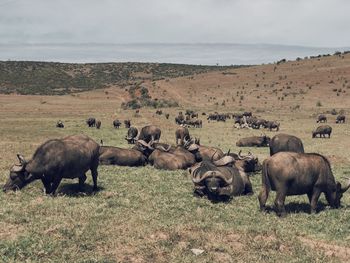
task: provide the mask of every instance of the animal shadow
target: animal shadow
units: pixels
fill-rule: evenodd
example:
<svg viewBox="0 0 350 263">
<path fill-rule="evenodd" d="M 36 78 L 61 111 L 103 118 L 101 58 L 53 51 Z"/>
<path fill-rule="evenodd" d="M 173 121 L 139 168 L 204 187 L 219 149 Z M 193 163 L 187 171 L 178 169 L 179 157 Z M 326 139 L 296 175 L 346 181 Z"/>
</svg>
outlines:
<svg viewBox="0 0 350 263">
<path fill-rule="evenodd" d="M 310 214 L 310 212 L 311 208 L 309 203 L 290 202 L 290 203 L 285 204 L 285 209 L 287 216 L 288 214 L 299 213 L 303 213 Z M 316 210 L 316 213 L 318 213 L 326 209 L 326 204 L 322 202 L 318 202 Z M 274 212 L 275 214 L 276 210 L 274 206 L 267 206 L 265 210 L 265 212 L 270 213 Z"/>
<path fill-rule="evenodd" d="M 84 184 L 84 187 L 81 188 L 78 183 L 74 184 L 65 183 L 61 185 L 60 186 L 56 192 L 57 192 L 57 195 L 62 195 L 72 197 L 76 197 L 91 196 L 102 190 L 104 190 L 104 188 L 99 186 L 96 192 L 93 190 L 93 186 L 89 184 Z"/>
</svg>

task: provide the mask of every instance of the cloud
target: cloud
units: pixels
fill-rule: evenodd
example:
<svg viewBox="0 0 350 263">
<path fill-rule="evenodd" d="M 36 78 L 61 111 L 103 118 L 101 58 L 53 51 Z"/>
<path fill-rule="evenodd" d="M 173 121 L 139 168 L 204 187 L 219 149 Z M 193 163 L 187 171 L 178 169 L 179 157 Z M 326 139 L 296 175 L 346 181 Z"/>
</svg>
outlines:
<svg viewBox="0 0 350 263">
<path fill-rule="evenodd" d="M 212 43 L 222 42 L 229 43 L 266 43 L 317 46 L 349 46 L 350 40 L 349 28 L 350 18 L 347 13 L 350 8 L 350 1 L 342 0 L 252 0 L 248 1 L 238 0 L 109 0 L 61 0 L 57 1 L 37 0 L 28 1 L 22 0 L 0 0 L 0 43 L 16 42 L 43 43 L 60 42 L 76 43 L 87 42 L 102 43 L 159 42 L 163 43 L 176 42 L 195 43 L 199 42 Z"/>
</svg>

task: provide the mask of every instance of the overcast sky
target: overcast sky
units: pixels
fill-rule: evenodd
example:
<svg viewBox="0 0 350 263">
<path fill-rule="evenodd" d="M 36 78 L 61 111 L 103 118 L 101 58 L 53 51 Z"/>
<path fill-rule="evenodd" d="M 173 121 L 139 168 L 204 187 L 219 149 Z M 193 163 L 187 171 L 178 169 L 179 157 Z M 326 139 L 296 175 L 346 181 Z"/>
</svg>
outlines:
<svg viewBox="0 0 350 263">
<path fill-rule="evenodd" d="M 175 0 L 0 0 L 0 43 L 80 43 L 84 42 L 105 43 L 143 43 L 147 42 L 158 43 L 216 43 L 220 42 L 231 43 L 264 43 L 326 47 L 337 47 L 350 46 L 350 1 L 346 0 Z"/>
</svg>

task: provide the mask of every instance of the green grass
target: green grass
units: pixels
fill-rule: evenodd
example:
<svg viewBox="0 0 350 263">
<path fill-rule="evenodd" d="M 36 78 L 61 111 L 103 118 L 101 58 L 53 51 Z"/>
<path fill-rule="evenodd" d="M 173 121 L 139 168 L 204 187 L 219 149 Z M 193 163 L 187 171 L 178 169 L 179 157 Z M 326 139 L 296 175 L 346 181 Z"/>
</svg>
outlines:
<svg viewBox="0 0 350 263">
<path fill-rule="evenodd" d="M 327 207 L 315 215 L 309 215 L 309 205 L 306 196 L 287 197 L 286 202 L 288 214 L 286 218 L 279 218 L 273 213 L 263 213 L 259 211 L 257 198 L 261 182 L 261 174 L 251 176 L 255 194 L 251 196 L 234 197 L 229 203 L 213 203 L 205 198 L 193 197 L 193 186 L 187 171 L 160 171 L 148 166 L 143 168 L 100 166 L 98 181 L 100 192 L 92 195 L 92 180 L 89 174 L 85 192 L 77 192 L 77 180 L 62 180 L 57 197 L 44 196 L 41 182 L 36 182 L 15 193 L 0 193 L 0 261 L 5 262 L 275 262 L 337 262 L 344 259 L 337 254 L 331 257 L 324 248 L 314 249 L 301 241 L 302 237 L 325 244 L 337 245 L 349 249 L 350 231 L 350 193 L 344 193 L 342 209 L 332 210 Z M 102 130 L 86 127 L 83 118 L 72 115 L 60 117 L 65 122 L 66 129 L 55 129 L 56 116 L 37 116 L 6 116 L 0 126 L 1 145 L 0 154 L 0 185 L 7 179 L 9 167 L 16 161 L 15 153 L 20 152 L 29 158 L 39 144 L 48 139 L 76 133 L 85 133 L 99 142 L 102 138 L 106 145 L 129 147 L 124 139 L 126 129 L 113 130 L 111 120 L 102 118 Z M 323 153 L 331 159 L 335 177 L 349 176 L 350 172 L 348 146 L 349 124 L 334 126 L 334 133 L 331 139 L 311 139 L 311 130 L 315 125 L 313 119 L 301 116 L 293 116 L 293 122 L 288 114 L 282 117 L 265 114 L 267 118 L 275 119 L 280 118 L 282 131 L 295 134 L 303 139 L 306 151 Z M 220 123 L 204 121 L 204 129 L 190 129 L 191 135 L 200 137 L 202 144 L 217 146 L 226 151 L 238 152 L 235 142 L 239 138 L 262 132 L 253 130 L 236 130 L 232 128 L 232 122 Z M 147 123 L 161 123 L 163 141 L 174 142 L 174 129 L 173 118 L 152 117 L 153 112 L 144 110 L 141 118 L 132 118 L 137 128 Z M 262 160 L 268 156 L 268 148 L 247 148 L 244 153 L 250 150 Z M 192 247 L 205 250 L 203 254 L 196 256 L 191 252 Z M 268 206 L 273 204 L 275 194 L 272 192 L 268 200 Z M 320 209 L 326 202 L 323 195 L 320 200 Z M 264 131 L 268 136 L 276 133 Z"/>
</svg>

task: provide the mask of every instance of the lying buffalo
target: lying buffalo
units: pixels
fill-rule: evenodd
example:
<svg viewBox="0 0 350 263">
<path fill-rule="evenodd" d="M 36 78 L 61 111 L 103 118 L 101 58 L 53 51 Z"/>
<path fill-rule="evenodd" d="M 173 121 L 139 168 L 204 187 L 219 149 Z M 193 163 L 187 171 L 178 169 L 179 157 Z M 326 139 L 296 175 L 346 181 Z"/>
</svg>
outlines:
<svg viewBox="0 0 350 263">
<path fill-rule="evenodd" d="M 14 165 L 10 171 L 10 176 L 7 182 L 3 188 L 5 190 L 3 191 L 20 189 L 35 180 L 41 179 L 45 188 L 46 194 L 54 194 L 62 179 L 63 178 L 79 178 L 79 184 L 82 188 L 86 179 L 85 173 L 90 169 L 94 184 L 94 190 L 97 190 L 97 178 L 98 174 L 97 170 L 99 162 L 99 145 L 92 139 L 84 135 L 74 135 L 59 139 L 50 140 L 38 147 L 31 160 L 26 161 L 22 155 L 17 155 L 21 165 Z"/>
<path fill-rule="evenodd" d="M 94 127 L 96 124 L 96 119 L 92 117 L 91 117 L 87 119 L 86 122 L 89 128 L 90 127 Z"/>
<path fill-rule="evenodd" d="M 341 114 L 339 115 L 338 115 L 336 119 L 336 123 L 345 123 L 345 115 Z"/>
<path fill-rule="evenodd" d="M 176 143 L 176 145 L 184 145 L 184 140 L 186 139 L 190 139 L 190 136 L 188 128 L 181 126 L 175 131 Z"/>
<path fill-rule="evenodd" d="M 326 123 L 327 122 L 327 118 L 326 115 L 322 114 L 321 113 L 318 117 L 316 122 L 319 123 L 323 122 Z"/>
<path fill-rule="evenodd" d="M 259 196 L 260 208 L 264 211 L 270 189 L 277 192 L 275 201 L 276 211 L 278 215 L 285 215 L 284 201 L 286 196 L 307 194 L 311 205 L 311 213 L 315 213 L 318 200 L 321 193 L 324 193 L 329 204 L 333 208 L 339 208 L 342 194 L 350 188 L 350 179 L 347 187 L 342 187 L 340 183 L 335 181 L 329 161 L 323 156 L 315 153 L 304 153 L 280 152 L 270 157 L 263 162 L 262 181 L 262 187 Z"/>
<path fill-rule="evenodd" d="M 291 152 L 304 153 L 304 149 L 302 141 L 297 137 L 292 135 L 284 134 L 277 134 L 271 139 L 269 144 L 270 152 L 270 156 L 279 152 L 284 152 L 288 151 Z"/>
<path fill-rule="evenodd" d="M 157 127 L 153 125 L 149 125 L 142 128 L 140 132 L 139 137 L 138 139 L 141 140 L 145 141 L 148 143 L 151 141 L 159 141 L 159 140 L 161 136 L 161 130 Z"/>
<path fill-rule="evenodd" d="M 215 147 L 207 146 L 200 145 L 199 140 L 200 139 L 191 139 L 189 140 L 185 140 L 185 142 L 184 147 L 195 154 L 196 160 L 198 162 L 200 162 L 204 160 L 210 160 L 215 161 L 222 158 L 225 155 L 221 149 Z"/>
<path fill-rule="evenodd" d="M 252 186 L 248 176 L 244 173 L 240 173 L 238 169 L 232 164 L 236 161 L 230 156 L 226 156 L 214 162 L 207 160 L 195 165 L 189 170 L 194 184 L 194 193 L 200 196 L 206 195 L 209 199 L 220 200 L 226 200 L 233 196 L 236 196 L 253 193 Z"/>
<path fill-rule="evenodd" d="M 127 132 L 127 134 L 125 138 L 126 141 L 127 139 L 128 144 L 134 144 L 136 140 L 136 138 L 138 134 L 138 129 L 135 127 L 130 127 Z"/>
<path fill-rule="evenodd" d="M 258 158 L 256 157 L 251 153 L 250 152 L 246 155 L 245 156 L 241 155 L 241 150 L 238 154 L 232 153 L 227 153 L 226 156 L 230 156 L 234 158 L 235 159 L 235 163 L 234 164 L 239 170 L 247 173 L 251 173 L 260 171 L 262 168 L 261 164 L 259 162 Z"/>
<path fill-rule="evenodd" d="M 149 157 L 149 163 L 158 169 L 170 170 L 185 169 L 189 168 L 196 163 L 195 156 L 190 152 L 181 146 L 171 147 L 170 145 L 166 148 L 162 145 L 156 144 L 152 145 L 153 148 L 154 146 L 154 150 Z"/>
<path fill-rule="evenodd" d="M 126 127 L 127 129 L 131 127 L 131 122 L 128 118 L 128 120 L 124 120 L 125 129 Z"/>
<path fill-rule="evenodd" d="M 266 147 L 268 146 L 270 142 L 270 138 L 268 136 L 264 135 L 265 136 L 255 136 L 243 138 L 239 140 L 236 142 L 236 146 L 241 147 Z"/>
<path fill-rule="evenodd" d="M 330 139 L 330 136 L 332 132 L 332 128 L 330 126 L 326 125 L 322 125 L 318 127 L 317 128 L 317 129 L 312 132 L 312 138 L 316 138 L 318 134 L 320 138 L 324 137 L 325 138 L 327 134 Z"/>
<path fill-rule="evenodd" d="M 123 149 L 118 147 L 106 146 L 102 146 L 100 147 L 99 156 L 99 163 L 102 165 L 111 165 L 128 166 L 132 167 L 139 166 L 143 166 L 147 164 L 147 159 L 145 155 L 140 151 L 133 149 Z"/>
</svg>

